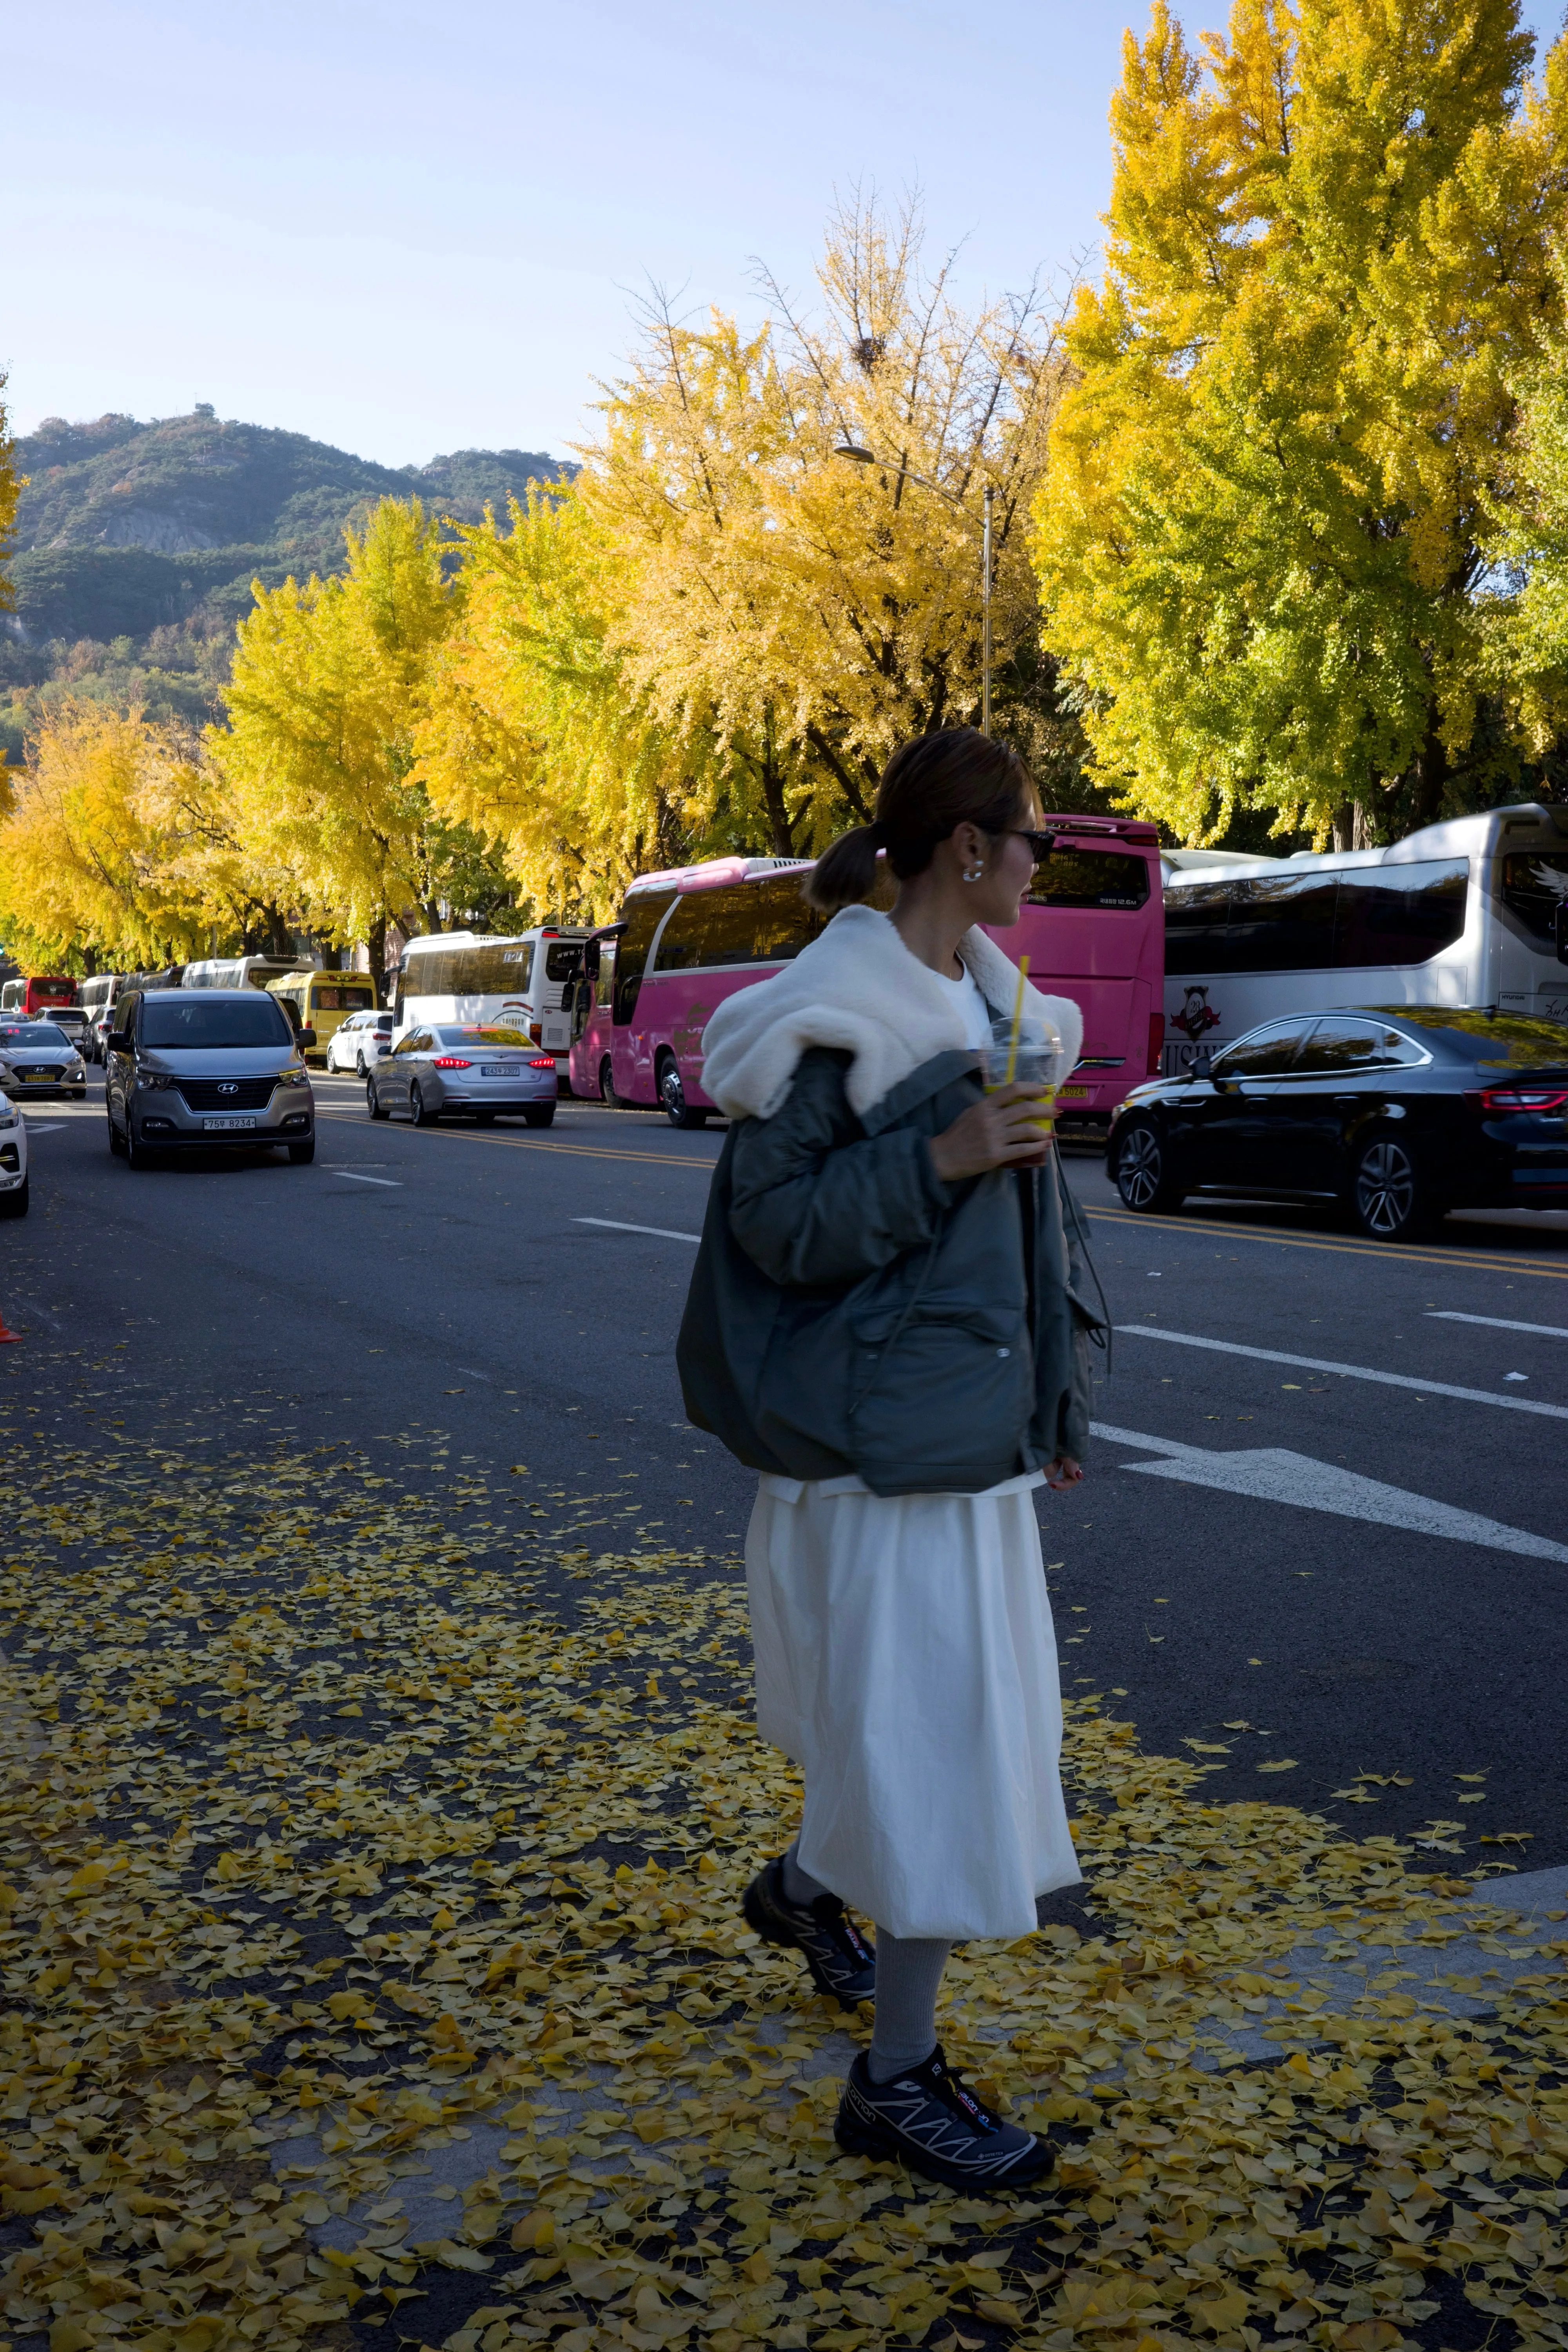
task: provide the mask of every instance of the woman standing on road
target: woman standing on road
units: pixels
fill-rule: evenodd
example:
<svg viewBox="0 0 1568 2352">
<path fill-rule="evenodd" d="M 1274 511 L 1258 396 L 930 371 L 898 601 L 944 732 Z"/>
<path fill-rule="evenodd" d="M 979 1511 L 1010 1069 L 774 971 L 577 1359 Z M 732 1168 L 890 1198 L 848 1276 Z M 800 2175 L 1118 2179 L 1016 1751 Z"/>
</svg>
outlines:
<svg viewBox="0 0 1568 2352">
<path fill-rule="evenodd" d="M 947 2069 L 934 2023 L 940 1978 L 952 1941 L 1032 1932 L 1037 1895 L 1079 1880 L 1058 1782 L 1061 1696 L 1032 1489 L 1078 1481 L 1088 1427 L 1088 1334 L 1102 1320 L 1083 1301 L 1057 1160 L 1037 1127 L 1038 1087 L 984 1091 L 975 1056 L 1014 1007 L 1017 972 L 977 925 L 1011 926 L 1045 843 L 1029 772 L 1008 747 L 963 728 L 920 737 L 896 752 L 882 777 L 874 820 L 836 841 L 809 877 L 808 896 L 836 917 L 785 971 L 728 1000 L 705 1032 L 704 1087 L 732 1121 L 716 1174 L 678 1351 L 689 1415 L 763 1475 L 746 1545 L 761 1731 L 805 1768 L 800 1834 L 746 1889 L 746 1920 L 765 1940 L 799 1948 L 819 1991 L 876 2005 L 871 2049 L 855 2060 L 837 2118 L 839 2144 L 973 2190 L 1020 2188 L 1049 2167 L 1049 2147 L 986 2109 Z M 1082 1045 L 1079 1009 L 1027 990 L 1024 1031 L 1055 1022 L 1071 1065 Z M 882 849 L 900 887 L 890 917 L 866 906 Z M 874 1956 L 846 1915 L 847 1902 L 877 1924 Z"/>
</svg>

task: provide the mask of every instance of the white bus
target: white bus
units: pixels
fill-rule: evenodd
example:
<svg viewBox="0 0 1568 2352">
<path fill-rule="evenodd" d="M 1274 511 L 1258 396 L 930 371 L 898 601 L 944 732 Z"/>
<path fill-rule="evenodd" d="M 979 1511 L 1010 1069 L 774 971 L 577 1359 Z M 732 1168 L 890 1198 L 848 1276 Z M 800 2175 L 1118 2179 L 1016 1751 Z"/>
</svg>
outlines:
<svg viewBox="0 0 1568 2352">
<path fill-rule="evenodd" d="M 248 986 L 265 990 L 273 980 L 314 970 L 310 956 L 272 956 L 255 954 L 206 960 L 184 965 L 182 984 L 186 988 L 232 989 Z"/>
<path fill-rule="evenodd" d="M 564 1055 L 571 1046 L 574 995 L 589 929 L 544 926 L 510 937 L 477 935 L 469 931 L 418 937 L 408 941 L 398 969 L 395 1035 L 433 1024 L 479 1022 L 516 1027 L 544 1051 Z"/>
<path fill-rule="evenodd" d="M 1165 1075 L 1188 1067 L 1200 1048 L 1216 1050 L 1264 1021 L 1321 1008 L 1436 1004 L 1483 1008 L 1568 1023 L 1568 808 L 1529 803 L 1433 824 L 1384 849 L 1201 864 L 1191 852 L 1169 871 L 1165 887 Z"/>
</svg>

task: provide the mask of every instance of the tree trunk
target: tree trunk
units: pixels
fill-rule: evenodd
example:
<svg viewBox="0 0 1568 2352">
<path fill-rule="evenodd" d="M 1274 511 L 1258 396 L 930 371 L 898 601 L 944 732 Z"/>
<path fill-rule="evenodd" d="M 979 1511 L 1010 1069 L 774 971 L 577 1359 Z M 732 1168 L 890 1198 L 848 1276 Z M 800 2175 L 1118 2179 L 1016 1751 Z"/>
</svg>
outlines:
<svg viewBox="0 0 1568 2352">
<path fill-rule="evenodd" d="M 367 941 L 371 974 L 375 993 L 375 1002 L 378 1009 L 384 1009 L 386 1002 L 385 986 L 385 958 L 387 919 L 384 910 L 380 910 L 368 928 Z"/>
<path fill-rule="evenodd" d="M 1335 813 L 1332 828 L 1332 847 L 1337 852 L 1366 849 L 1373 846 L 1371 820 L 1365 803 L 1356 801 L 1344 803 Z"/>
</svg>

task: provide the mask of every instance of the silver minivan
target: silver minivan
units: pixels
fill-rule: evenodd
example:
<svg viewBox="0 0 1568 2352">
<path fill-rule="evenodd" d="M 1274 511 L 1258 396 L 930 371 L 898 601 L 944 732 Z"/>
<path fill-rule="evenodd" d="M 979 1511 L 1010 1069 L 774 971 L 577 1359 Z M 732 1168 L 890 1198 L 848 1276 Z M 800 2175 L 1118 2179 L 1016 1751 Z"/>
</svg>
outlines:
<svg viewBox="0 0 1568 2352">
<path fill-rule="evenodd" d="M 314 1158 L 314 1103 L 302 1052 L 315 1042 L 311 1029 L 294 1031 L 277 1000 L 260 990 L 162 989 L 128 993 L 116 1003 L 116 1026 L 107 1034 L 105 1087 L 110 1150 L 142 1168 L 162 1151 L 182 1149 L 286 1147 L 291 1162 L 307 1163 Z"/>
</svg>

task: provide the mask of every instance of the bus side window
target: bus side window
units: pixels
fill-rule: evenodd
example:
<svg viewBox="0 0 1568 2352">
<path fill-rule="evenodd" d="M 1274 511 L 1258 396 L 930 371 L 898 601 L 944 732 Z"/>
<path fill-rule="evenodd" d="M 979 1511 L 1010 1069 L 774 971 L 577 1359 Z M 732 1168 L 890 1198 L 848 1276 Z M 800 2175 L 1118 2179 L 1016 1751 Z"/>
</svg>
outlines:
<svg viewBox="0 0 1568 2352">
<path fill-rule="evenodd" d="M 764 961 L 793 960 L 821 932 L 826 918 L 806 901 L 802 887 L 804 874 L 789 872 L 744 887 L 752 904 L 752 960 Z"/>
<path fill-rule="evenodd" d="M 614 1024 L 623 1027 L 632 1021 L 651 944 L 658 925 L 676 893 L 650 889 L 629 895 L 625 905 L 626 928 L 619 938 L 613 1003 Z"/>
<path fill-rule="evenodd" d="M 1462 936 L 1465 926 L 1468 868 L 1467 860 L 1384 865 L 1375 868 L 1352 869 L 1340 877 L 1339 908 L 1335 927 L 1336 962 L 1342 967 L 1414 965 L 1426 961 Z"/>
<path fill-rule="evenodd" d="M 751 962 L 756 924 L 752 888 L 743 884 L 683 893 L 671 915 L 659 942 L 657 968 L 658 974 Z"/>
<path fill-rule="evenodd" d="M 1166 896 L 1166 973 L 1175 977 L 1231 970 L 1227 958 L 1229 951 L 1228 931 L 1231 886 L 1220 880 L 1173 889 Z"/>
</svg>

